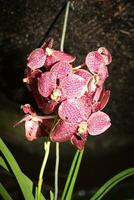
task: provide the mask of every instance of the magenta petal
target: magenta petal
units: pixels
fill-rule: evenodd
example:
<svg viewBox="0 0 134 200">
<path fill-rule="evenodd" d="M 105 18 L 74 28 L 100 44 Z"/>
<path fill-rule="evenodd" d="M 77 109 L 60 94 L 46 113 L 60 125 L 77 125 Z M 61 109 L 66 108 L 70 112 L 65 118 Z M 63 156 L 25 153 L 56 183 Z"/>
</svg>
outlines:
<svg viewBox="0 0 134 200">
<path fill-rule="evenodd" d="M 100 47 L 98 50 L 98 53 L 100 53 L 104 60 L 105 64 L 105 65 L 109 65 L 112 61 L 112 57 L 109 51 L 104 47 Z"/>
<path fill-rule="evenodd" d="M 57 106 L 58 102 L 52 100 L 48 100 L 50 101 L 45 102 L 42 109 L 44 110 L 42 111 L 46 114 L 49 114 L 53 112 L 55 107 Z"/>
<path fill-rule="evenodd" d="M 46 56 L 43 49 L 42 48 L 38 48 L 36 49 L 30 53 L 30 54 L 27 59 L 28 61 L 27 66 L 33 70 L 34 70 L 43 66 L 45 62 L 46 58 Z"/>
<path fill-rule="evenodd" d="M 61 119 L 62 119 L 69 122 L 80 122 L 82 119 L 80 111 L 77 107 L 77 103 L 73 101 L 69 100 L 65 100 L 67 101 L 63 101 L 59 107 L 58 113 Z"/>
<path fill-rule="evenodd" d="M 31 105 L 29 104 L 24 104 L 26 105 L 21 105 L 21 109 L 23 109 L 23 112 L 26 114 L 33 114 L 34 112 L 34 111 Z"/>
<path fill-rule="evenodd" d="M 98 102 L 100 98 L 103 91 L 103 86 L 96 88 L 96 90 L 94 94 L 93 101 L 93 103 Z"/>
<path fill-rule="evenodd" d="M 111 125 L 111 121 L 108 115 L 103 112 L 99 111 L 94 113 L 89 117 L 88 122 L 88 131 L 90 135 L 98 135 L 102 133 L 108 129 Z"/>
<path fill-rule="evenodd" d="M 81 114 L 81 116 L 83 120 L 87 120 L 91 113 L 91 97 L 90 99 L 87 95 L 83 95 L 82 97 L 77 100 L 76 99 L 76 104 Z"/>
<path fill-rule="evenodd" d="M 77 129 L 77 124 L 73 123 L 68 123 L 61 120 L 60 119 L 52 131 L 50 135 L 50 139 L 55 142 L 63 142 L 69 140 L 70 140 L 70 139 L 73 134 Z"/>
<path fill-rule="evenodd" d="M 96 74 L 98 74 L 99 71 L 101 66 L 104 65 L 105 65 L 105 63 L 102 56 L 96 51 L 92 51 L 94 52 L 90 52 L 87 54 L 85 62 L 87 66 L 91 73 Z"/>
<path fill-rule="evenodd" d="M 42 44 L 41 49 L 42 47 L 45 51 L 46 48 L 50 48 L 50 50 L 53 46 L 54 40 L 52 37 L 50 37 Z"/>
<path fill-rule="evenodd" d="M 85 143 L 87 140 L 88 134 L 86 133 L 83 135 L 84 139 L 82 139 L 79 135 L 78 137 L 75 133 L 71 138 L 72 145 L 73 143 L 76 147 L 77 148 L 81 151 L 84 147 Z"/>
<path fill-rule="evenodd" d="M 83 78 L 88 82 L 92 77 L 92 76 L 88 71 L 83 69 L 78 69 L 80 70 L 76 70 L 75 73 L 76 74 L 82 77 Z"/>
<path fill-rule="evenodd" d="M 59 62 L 57 63 L 51 68 L 51 72 L 57 77 L 55 78 L 60 80 L 59 81 L 63 79 L 69 75 L 71 72 L 72 74 L 72 66 L 68 63 L 63 62 Z"/>
<path fill-rule="evenodd" d="M 56 50 L 54 50 L 52 55 L 58 60 L 61 61 L 69 63 L 75 62 L 73 61 L 77 58 L 73 56 L 63 52 Z"/>
<path fill-rule="evenodd" d="M 97 88 L 94 77 L 92 75 L 92 77 L 88 83 L 87 86 L 88 93 L 90 94 L 94 92 L 95 92 L 96 88 Z"/>
<path fill-rule="evenodd" d="M 26 134 L 26 138 L 30 141 L 37 139 L 37 134 L 39 127 L 39 122 L 37 121 L 29 120 L 25 122 L 25 128 Z"/>
<path fill-rule="evenodd" d="M 110 91 L 108 90 L 106 91 L 105 91 L 102 98 L 101 97 L 100 106 L 100 110 L 104 109 L 108 102 L 110 97 Z"/>
<path fill-rule="evenodd" d="M 45 63 L 44 67 L 45 65 L 46 69 L 50 69 L 52 66 L 53 65 L 57 62 L 59 62 L 59 59 L 58 59 L 51 55 L 47 55 Z"/>
<path fill-rule="evenodd" d="M 108 70 L 107 66 L 103 66 L 103 64 L 100 68 L 98 75 L 99 77 L 99 84 L 97 85 L 102 86 L 105 80 L 108 76 Z"/>
<path fill-rule="evenodd" d="M 38 78 L 38 87 L 39 93 L 44 97 L 48 97 L 52 92 L 54 88 L 55 90 L 56 86 L 56 77 L 50 72 L 45 72 L 44 74 L 43 72 L 40 78 Z"/>
<path fill-rule="evenodd" d="M 60 86 L 63 94 L 66 98 L 80 98 L 83 94 L 84 96 L 85 91 L 87 90 L 86 81 L 86 80 L 79 76 L 75 74 L 70 74 L 68 77 L 64 78 Z"/>
</svg>

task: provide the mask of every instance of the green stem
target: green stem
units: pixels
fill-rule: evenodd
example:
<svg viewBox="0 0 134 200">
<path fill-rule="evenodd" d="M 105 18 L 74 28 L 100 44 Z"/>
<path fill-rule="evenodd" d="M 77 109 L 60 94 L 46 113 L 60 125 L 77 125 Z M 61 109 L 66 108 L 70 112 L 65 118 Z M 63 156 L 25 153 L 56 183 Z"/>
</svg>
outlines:
<svg viewBox="0 0 134 200">
<path fill-rule="evenodd" d="M 65 14 L 63 26 L 62 34 L 61 39 L 60 49 L 63 53 L 64 49 L 64 44 L 66 32 L 67 26 L 67 24 L 69 12 L 70 3 L 72 2 L 68 1 L 67 4 Z"/>
<path fill-rule="evenodd" d="M 42 186 L 43 180 L 43 176 L 46 164 L 48 159 L 50 147 L 50 141 L 46 142 L 44 144 L 45 153 L 44 157 L 40 171 L 38 183 L 37 196 L 37 198 L 35 199 L 40 200 Z"/>
<path fill-rule="evenodd" d="M 57 200 L 58 196 L 58 178 L 59 164 L 59 144 L 57 141 L 56 146 L 56 157 L 55 170 L 55 191 L 54 200 Z"/>
</svg>

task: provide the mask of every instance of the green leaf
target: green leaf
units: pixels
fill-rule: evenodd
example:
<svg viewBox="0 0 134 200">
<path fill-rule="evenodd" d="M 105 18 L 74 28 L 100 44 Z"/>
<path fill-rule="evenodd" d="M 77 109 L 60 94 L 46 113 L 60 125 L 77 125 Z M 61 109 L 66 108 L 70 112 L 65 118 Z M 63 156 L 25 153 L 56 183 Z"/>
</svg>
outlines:
<svg viewBox="0 0 134 200">
<path fill-rule="evenodd" d="M 50 189 L 50 200 L 54 200 L 54 194 Z"/>
<path fill-rule="evenodd" d="M 106 193 L 110 190 L 117 184 L 126 178 L 132 175 L 134 175 L 134 168 L 131 168 L 127 169 L 121 172 L 113 177 L 109 180 L 89 199 L 91 200 L 98 200 L 102 199 L 103 196 L 107 194 Z"/>
<path fill-rule="evenodd" d="M 81 153 L 78 149 L 77 152 L 75 154 L 71 167 L 69 171 L 68 177 L 65 185 L 61 199 L 62 200 L 70 200 L 72 196 L 73 191 L 75 183 L 77 177 L 81 162 L 84 150 L 81 151 Z"/>
<path fill-rule="evenodd" d="M 0 195 L 2 196 L 3 200 L 13 200 L 6 190 L 0 182 Z"/>
<path fill-rule="evenodd" d="M 6 171 L 10 172 L 10 171 L 4 159 L 0 156 L 0 166 L 6 170 Z"/>
<path fill-rule="evenodd" d="M 29 188 L 29 184 L 28 183 L 24 177 L 24 175 L 21 170 L 13 156 L 4 143 L 0 137 L 0 149 L 7 161 L 12 170 L 12 171 L 14 174 L 18 182 L 22 192 L 25 199 L 26 200 L 34 200 L 34 197 L 32 193 Z"/>
<path fill-rule="evenodd" d="M 30 192 L 32 193 L 33 191 L 33 187 L 34 185 L 30 178 L 27 177 L 29 176 L 27 176 L 21 171 L 23 178 L 27 184 Z M 1 156 L 0 158 L 0 166 L 3 167 L 6 171 L 10 172 L 9 165 L 7 165 L 7 164 L 3 158 Z M 41 200 L 45 200 L 45 198 L 41 193 Z M 36 188 L 37 190 L 37 187 Z"/>
<path fill-rule="evenodd" d="M 20 169 L 20 173 L 22 173 L 22 176 L 25 182 L 26 182 L 30 192 L 31 192 L 32 194 L 34 185 L 30 178 L 28 178 L 28 175 L 27 177 Z M 7 164 L 9 163 L 6 163 L 4 159 L 1 157 L 0 158 L 0 166 L 4 168 L 4 169 L 9 172 L 12 171 L 8 168 L 11 167 Z M 46 200 L 44 196 L 43 195 L 42 193 L 41 195 L 41 200 Z M 37 187 L 36 188 L 37 190 Z"/>
</svg>

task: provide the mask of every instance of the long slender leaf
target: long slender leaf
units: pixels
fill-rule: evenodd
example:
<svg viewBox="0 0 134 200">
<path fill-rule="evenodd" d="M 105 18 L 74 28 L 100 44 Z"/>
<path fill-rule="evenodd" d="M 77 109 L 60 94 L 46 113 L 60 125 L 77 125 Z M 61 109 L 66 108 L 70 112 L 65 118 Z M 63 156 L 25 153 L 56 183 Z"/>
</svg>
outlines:
<svg viewBox="0 0 134 200">
<path fill-rule="evenodd" d="M 23 178 L 27 184 L 27 185 L 29 189 L 29 193 L 30 191 L 32 194 L 34 185 L 30 178 L 27 176 L 21 171 Z M 4 168 L 6 171 L 10 172 L 9 165 L 7 165 L 7 164 L 3 158 L 1 156 L 0 158 L 0 166 Z M 41 195 L 41 200 L 46 200 L 44 196 L 43 195 L 42 193 Z M 37 187 L 36 188 L 37 190 Z"/>
<path fill-rule="evenodd" d="M 75 166 L 77 160 L 80 152 L 77 150 L 73 159 L 73 161 L 70 169 L 69 172 L 66 182 L 63 192 L 61 199 L 62 200 L 66 199 L 65 198 L 65 196 L 67 192 L 71 179 Z"/>
<path fill-rule="evenodd" d="M 107 194 L 106 193 L 110 190 L 117 184 L 121 181 L 128 177 L 132 175 L 134 175 L 134 168 L 131 168 L 127 169 L 121 172 L 113 177 L 109 180 L 89 199 L 91 200 L 98 200 L 102 199 L 103 196 Z"/>
<path fill-rule="evenodd" d="M 75 183 L 78 173 L 80 166 L 80 165 L 82 158 L 83 152 L 84 150 L 80 152 L 80 151 L 77 150 L 76 154 L 75 155 L 70 169 L 67 180 L 65 186 L 62 196 L 61 200 L 70 200 L 72 196 L 72 194 L 74 187 Z"/>
<path fill-rule="evenodd" d="M 8 193 L 1 183 L 0 184 L 0 195 L 2 196 L 3 200 L 14 200 L 12 198 Z"/>
<path fill-rule="evenodd" d="M 0 137 L 0 149 L 6 159 L 14 174 L 20 186 L 22 192 L 25 199 L 26 200 L 34 200 L 34 196 L 33 195 L 30 191 L 27 183 L 25 180 L 21 170 L 13 156 L 4 143 Z"/>
<path fill-rule="evenodd" d="M 54 200 L 54 194 L 50 189 L 50 200 Z"/>
<path fill-rule="evenodd" d="M 0 158 L 0 166 L 6 170 L 6 171 L 10 172 L 10 171 L 5 161 L 1 156 Z"/>
<path fill-rule="evenodd" d="M 69 190 L 68 188 L 67 194 L 65 199 L 67 200 L 71 200 L 73 192 L 74 187 L 76 180 L 79 170 L 82 158 L 83 154 L 83 151 L 81 151 L 79 155 L 78 159 L 75 166 L 74 173 L 73 173 L 71 181 L 69 185 Z"/>
</svg>

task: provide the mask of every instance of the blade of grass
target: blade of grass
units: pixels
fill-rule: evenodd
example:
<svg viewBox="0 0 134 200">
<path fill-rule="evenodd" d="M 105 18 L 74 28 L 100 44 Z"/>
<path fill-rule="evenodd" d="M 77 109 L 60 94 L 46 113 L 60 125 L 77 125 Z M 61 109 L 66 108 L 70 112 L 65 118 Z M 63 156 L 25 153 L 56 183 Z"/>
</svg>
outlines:
<svg viewBox="0 0 134 200">
<path fill-rule="evenodd" d="M 21 170 L 20 173 L 22 173 L 23 178 L 27 184 L 28 187 L 30 192 L 32 193 L 33 191 L 34 184 L 33 183 L 29 177 L 25 175 Z M 0 166 L 12 175 L 10 167 L 8 164 L 8 163 L 5 162 L 4 158 L 0 157 Z M 45 200 L 45 198 L 41 193 L 41 200 Z M 37 187 L 36 188 L 37 190 Z"/>
<path fill-rule="evenodd" d="M 1 156 L 0 159 L 0 166 L 10 173 L 10 170 L 7 165 L 5 161 Z"/>
<path fill-rule="evenodd" d="M 111 190 L 114 186 L 126 178 L 130 176 L 134 175 L 134 168 L 131 168 L 127 169 L 121 172 L 113 177 L 109 180 L 89 199 L 91 200 L 98 200 L 102 199 L 103 196 L 104 198 L 104 194 L 105 196 L 107 192 Z"/>
<path fill-rule="evenodd" d="M 13 200 L 11 196 L 9 195 L 7 191 L 0 182 L 0 195 L 2 196 L 3 200 Z"/>
<path fill-rule="evenodd" d="M 67 192 L 71 179 L 74 169 L 74 168 L 76 164 L 76 162 L 78 158 L 80 152 L 77 150 L 73 159 L 73 161 L 70 169 L 69 172 L 66 182 L 63 192 L 61 199 L 62 200 L 66 199 L 65 198 L 65 196 Z"/>
<path fill-rule="evenodd" d="M 54 200 L 54 194 L 50 189 L 50 200 Z"/>
<path fill-rule="evenodd" d="M 61 199 L 61 200 L 65 200 L 68 193 L 68 191 L 69 191 L 71 195 L 71 193 L 73 190 L 76 179 L 80 165 L 83 153 L 83 151 L 80 152 L 78 149 L 77 152 L 75 154 L 71 167 L 69 171 L 69 172 L 65 186 L 63 192 Z M 70 189 L 70 185 L 72 188 L 73 189 Z M 75 180 L 72 180 L 73 179 Z"/>
<path fill-rule="evenodd" d="M 6 145 L 4 143 L 0 137 L 0 150 L 4 156 L 6 160 L 11 168 L 12 171 L 16 178 L 18 182 L 22 192 L 25 199 L 26 200 L 34 200 L 34 196 L 33 195 L 30 191 L 28 186 L 27 181 L 26 182 L 23 175 L 22 177 L 22 173 L 21 170 L 16 161 L 11 153 L 8 149 Z"/>
<path fill-rule="evenodd" d="M 83 154 L 83 152 L 82 150 L 79 154 L 75 167 L 71 178 L 71 182 L 70 182 L 66 197 L 64 198 L 67 200 L 71 200 L 74 188 L 75 183 L 76 181 L 80 166 Z"/>
</svg>

